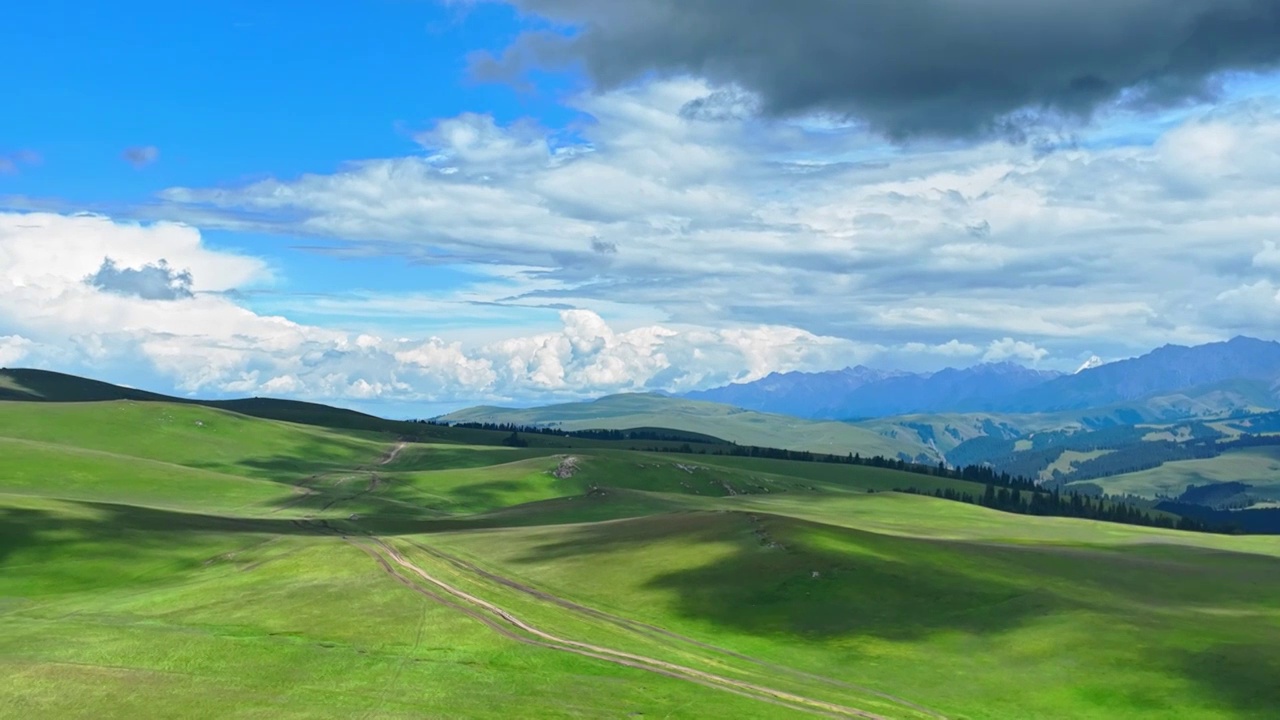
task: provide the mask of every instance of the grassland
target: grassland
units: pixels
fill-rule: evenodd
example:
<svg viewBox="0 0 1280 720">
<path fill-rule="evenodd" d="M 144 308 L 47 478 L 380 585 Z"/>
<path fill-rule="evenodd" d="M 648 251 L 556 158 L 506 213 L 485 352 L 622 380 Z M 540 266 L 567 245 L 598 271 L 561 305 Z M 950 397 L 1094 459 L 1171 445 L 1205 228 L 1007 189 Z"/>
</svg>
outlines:
<svg viewBox="0 0 1280 720">
<path fill-rule="evenodd" d="M 1201 486 L 1213 483 L 1239 482 L 1253 486 L 1249 493 L 1267 501 L 1280 502 L 1280 447 L 1264 446 L 1229 450 L 1215 458 L 1170 462 L 1150 470 L 1113 476 L 1089 481 L 1111 494 L 1128 494 L 1146 497 L 1168 496 L 1177 497 L 1191 485 Z"/>
<path fill-rule="evenodd" d="M 689 432 L 705 433 L 742 445 L 799 450 L 843 455 L 856 450 L 865 455 L 880 455 L 896 458 L 901 452 L 912 458 L 922 454 L 934 461 L 938 459 L 937 452 L 916 438 L 896 438 L 843 422 L 815 421 L 745 410 L 726 405 L 646 394 L 611 395 L 591 402 L 562 404 L 528 409 L 478 407 L 444 416 L 449 422 L 507 423 L 530 426 L 551 426 L 568 431 L 598 429 L 629 429 L 647 427 L 663 427 Z"/>
<path fill-rule="evenodd" d="M 0 402 L 0 717 L 567 717 L 1194 718 L 1271 718 L 1280 702 L 1280 538 L 1201 535 L 1063 519 L 1007 515 L 964 504 L 884 491 L 904 486 L 977 490 L 966 483 L 867 467 L 622 450 L 591 442 L 576 448 L 512 448 L 460 443 L 410 443 L 366 429 L 330 429 L 255 418 L 191 404 L 126 401 L 86 403 Z"/>
</svg>

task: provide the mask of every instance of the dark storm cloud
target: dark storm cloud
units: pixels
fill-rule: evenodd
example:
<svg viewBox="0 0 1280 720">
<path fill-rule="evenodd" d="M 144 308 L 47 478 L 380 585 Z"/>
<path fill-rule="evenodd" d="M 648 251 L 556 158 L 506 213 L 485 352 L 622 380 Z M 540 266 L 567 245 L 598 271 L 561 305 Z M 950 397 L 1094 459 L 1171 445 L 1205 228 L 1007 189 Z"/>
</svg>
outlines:
<svg viewBox="0 0 1280 720">
<path fill-rule="evenodd" d="M 189 271 L 178 271 L 170 267 L 165 260 L 138 268 L 120 268 L 111 258 L 105 258 L 97 273 L 85 278 L 86 284 L 114 294 L 132 296 L 150 300 L 175 300 L 193 297 L 192 287 L 193 279 Z"/>
<path fill-rule="evenodd" d="M 763 111 L 776 116 L 826 111 L 860 119 L 891 137 L 1004 135 L 1017 138 L 1046 114 L 1081 119 L 1112 100 L 1157 107 L 1212 96 L 1215 81 L 1223 72 L 1271 69 L 1280 59 L 1280 0 L 804 0 L 798 3 L 781 0 L 508 0 L 523 10 L 574 27 L 569 37 L 546 32 L 525 34 L 501 57 L 478 56 L 473 69 L 480 77 L 511 79 L 533 65 L 581 61 L 599 88 L 617 86 L 648 74 L 692 73 L 759 93 Z M 689 113 L 721 110 L 724 98 L 714 98 Z"/>
</svg>

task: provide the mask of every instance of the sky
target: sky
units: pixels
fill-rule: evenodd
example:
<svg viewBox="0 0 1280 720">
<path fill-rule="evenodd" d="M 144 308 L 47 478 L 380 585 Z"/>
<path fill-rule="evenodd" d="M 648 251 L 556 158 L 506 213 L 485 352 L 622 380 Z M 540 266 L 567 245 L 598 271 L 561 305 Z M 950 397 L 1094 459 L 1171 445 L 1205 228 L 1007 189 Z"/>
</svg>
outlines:
<svg viewBox="0 0 1280 720">
<path fill-rule="evenodd" d="M 934 0 L 925 4 L 889 0 L 396 0 L 185 3 L 49 1 L 7 8 L 0 45 L 0 366 L 48 368 L 184 396 L 280 396 L 327 402 L 398 417 L 424 417 L 472 404 L 532 404 L 638 391 L 680 392 L 757 379 L 773 372 L 830 370 L 858 364 L 919 371 L 1003 361 L 1069 371 L 1094 354 L 1111 361 L 1161 346 L 1280 334 L 1280 0 Z"/>
</svg>

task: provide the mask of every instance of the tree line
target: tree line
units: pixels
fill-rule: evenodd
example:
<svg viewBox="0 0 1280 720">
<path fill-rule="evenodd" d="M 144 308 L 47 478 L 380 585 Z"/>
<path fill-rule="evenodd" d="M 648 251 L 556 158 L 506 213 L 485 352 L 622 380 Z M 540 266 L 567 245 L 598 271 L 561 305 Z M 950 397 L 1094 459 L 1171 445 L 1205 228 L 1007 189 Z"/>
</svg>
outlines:
<svg viewBox="0 0 1280 720">
<path fill-rule="evenodd" d="M 983 484 L 987 490 L 980 497 L 950 489 L 930 492 L 911 487 L 895 488 L 899 492 L 932 496 L 1018 514 L 1080 518 L 1125 524 L 1203 532 L 1241 532 L 1238 527 L 1228 525 L 1223 518 L 1215 517 L 1210 522 L 1180 514 L 1177 521 L 1162 513 L 1153 513 L 1130 500 L 1075 492 L 1064 493 L 1059 489 L 1046 490 L 1030 478 L 986 465 L 947 466 L 943 461 L 936 464 L 915 462 L 902 457 L 866 456 L 853 452 L 841 455 L 742 445 L 730 442 L 722 445 L 701 444 L 696 450 L 688 441 L 677 447 L 630 447 L 631 450 L 716 456 L 749 457 L 882 468 L 935 477 Z M 683 441 L 687 436 L 651 431 L 614 430 L 576 431 L 493 423 L 459 423 L 452 426 L 509 432 L 502 444 L 517 447 L 528 445 L 519 433 L 615 440 Z M 1280 438 L 1267 438 L 1279 442 Z"/>
<path fill-rule="evenodd" d="M 977 505 L 1009 513 L 1038 516 L 1068 517 L 1134 525 L 1200 532 L 1238 532 L 1237 528 L 1211 527 L 1207 522 L 1181 515 L 1176 521 L 1164 513 L 1153 514 L 1131 504 L 1102 497 L 1094 498 L 1072 492 L 1064 495 L 1060 491 L 1044 492 L 1024 492 L 1017 488 L 1008 488 L 987 484 L 983 495 L 977 496 L 952 489 L 938 489 L 932 492 L 911 487 L 895 490 L 904 493 L 930 496 L 953 501 Z"/>
</svg>

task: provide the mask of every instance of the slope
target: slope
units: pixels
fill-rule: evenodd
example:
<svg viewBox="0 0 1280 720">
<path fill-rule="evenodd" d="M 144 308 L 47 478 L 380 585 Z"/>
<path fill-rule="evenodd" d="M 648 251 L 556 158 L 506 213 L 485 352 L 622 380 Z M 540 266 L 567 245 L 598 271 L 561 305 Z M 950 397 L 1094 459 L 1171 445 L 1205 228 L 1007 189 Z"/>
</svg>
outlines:
<svg viewBox="0 0 1280 720">
<path fill-rule="evenodd" d="M 1280 668 L 1280 538 L 1202 535 L 1063 519 L 1008 515 L 964 504 L 878 491 L 931 478 L 878 468 L 583 447 L 572 450 L 424 444 L 298 426 L 195 407 L 149 402 L 76 404 L 5 403 L 0 415 L 51 414 L 0 428 L 8 454 L 31 451 L 29 469 L 62 455 L 77 464 L 20 476 L 0 465 L 0 717 L 272 716 L 325 717 L 615 717 L 1107 718 L 1263 718 L 1280 702 L 1272 679 Z M 60 426 L 60 437 L 14 439 Z M 277 505 L 271 488 L 305 502 Z"/>
<path fill-rule="evenodd" d="M 446 422 L 508 423 L 517 425 L 553 427 L 566 430 L 605 429 L 627 429 L 641 427 L 660 427 L 708 434 L 739 444 L 836 454 L 857 453 L 868 455 L 920 457 L 927 462 L 936 462 L 938 455 L 926 445 L 889 438 L 845 423 L 809 421 L 787 416 L 765 414 L 713 403 L 694 401 L 649 394 L 612 395 L 595 401 L 521 409 L 482 406 L 446 415 L 439 419 Z"/>
</svg>

